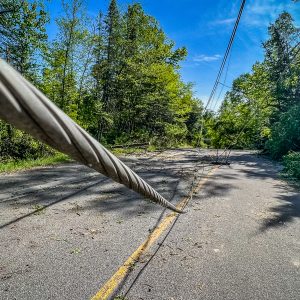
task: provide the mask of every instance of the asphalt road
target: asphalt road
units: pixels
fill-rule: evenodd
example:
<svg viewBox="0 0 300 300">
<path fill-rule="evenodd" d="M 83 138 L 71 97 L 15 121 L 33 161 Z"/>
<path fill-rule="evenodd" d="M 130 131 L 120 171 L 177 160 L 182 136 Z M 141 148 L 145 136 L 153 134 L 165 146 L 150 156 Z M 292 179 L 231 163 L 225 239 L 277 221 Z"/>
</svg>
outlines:
<svg viewBox="0 0 300 300">
<path fill-rule="evenodd" d="M 181 215 L 165 231 L 161 231 L 158 238 L 136 263 L 111 297 L 119 299 L 164 299 L 169 300 L 192 299 L 300 299 L 300 192 L 277 177 L 280 166 L 248 152 L 232 152 L 230 165 L 214 169 L 200 160 L 208 153 L 192 150 L 173 150 L 167 152 L 128 157 L 123 160 L 168 199 L 175 203 L 186 197 L 198 182 L 202 182 L 186 208 L 187 213 Z M 87 168 L 72 163 L 59 166 L 0 176 L 0 299 L 75 299 L 91 299 L 149 236 L 153 230 L 169 213 L 159 206 L 146 202 L 138 195 Z"/>
</svg>

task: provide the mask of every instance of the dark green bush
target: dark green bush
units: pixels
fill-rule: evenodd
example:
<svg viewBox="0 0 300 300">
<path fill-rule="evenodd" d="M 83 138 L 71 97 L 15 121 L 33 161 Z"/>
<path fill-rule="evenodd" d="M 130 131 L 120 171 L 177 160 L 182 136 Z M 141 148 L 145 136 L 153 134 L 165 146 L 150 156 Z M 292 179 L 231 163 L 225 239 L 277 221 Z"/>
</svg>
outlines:
<svg viewBox="0 0 300 300">
<path fill-rule="evenodd" d="M 300 152 L 290 152 L 290 153 L 284 156 L 283 159 L 284 167 L 285 167 L 284 171 L 290 176 L 295 178 L 300 179 Z"/>
<path fill-rule="evenodd" d="M 0 161 L 3 162 L 13 160 L 36 159 L 42 157 L 49 156 L 54 154 L 54 150 L 47 146 L 37 141 L 27 134 L 13 128 L 11 136 L 4 134 L 0 135 Z"/>
<path fill-rule="evenodd" d="M 299 151 L 300 147 L 300 104 L 292 107 L 286 112 L 281 115 L 278 122 L 275 123 L 272 127 L 272 131 L 270 139 L 267 143 L 266 146 L 270 153 L 273 158 L 277 159 L 288 153 L 290 150 L 295 151 Z"/>
</svg>

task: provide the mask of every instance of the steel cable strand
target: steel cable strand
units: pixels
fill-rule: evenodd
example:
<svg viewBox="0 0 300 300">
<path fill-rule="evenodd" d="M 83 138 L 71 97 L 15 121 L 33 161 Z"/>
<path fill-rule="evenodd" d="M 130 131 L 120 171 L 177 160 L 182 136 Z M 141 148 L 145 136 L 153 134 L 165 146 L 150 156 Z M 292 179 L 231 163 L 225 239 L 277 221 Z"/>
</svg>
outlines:
<svg viewBox="0 0 300 300">
<path fill-rule="evenodd" d="M 76 160 L 82 163 L 119 183 L 124 185 L 154 202 L 177 212 L 182 212 L 169 202 L 134 172 L 104 147 L 64 113 L 43 94 L 16 71 L 4 61 L 0 59 L 0 118 L 20 129 L 30 134 L 39 140 L 64 153 Z"/>
</svg>

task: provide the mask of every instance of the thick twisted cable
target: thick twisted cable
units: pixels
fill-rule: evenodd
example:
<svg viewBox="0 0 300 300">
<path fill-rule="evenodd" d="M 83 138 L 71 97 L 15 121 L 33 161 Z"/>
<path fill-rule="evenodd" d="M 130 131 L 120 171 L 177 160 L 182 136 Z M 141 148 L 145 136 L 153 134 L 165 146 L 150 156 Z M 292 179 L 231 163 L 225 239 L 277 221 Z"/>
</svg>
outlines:
<svg viewBox="0 0 300 300">
<path fill-rule="evenodd" d="M 0 59 L 0 118 L 22 130 L 30 134 L 39 140 L 64 153 L 76 160 L 124 185 L 154 202 L 177 212 L 182 212 L 170 203 L 134 172 L 104 147 L 64 113 L 36 88 L 25 79 L 15 70 L 4 61 Z"/>
</svg>

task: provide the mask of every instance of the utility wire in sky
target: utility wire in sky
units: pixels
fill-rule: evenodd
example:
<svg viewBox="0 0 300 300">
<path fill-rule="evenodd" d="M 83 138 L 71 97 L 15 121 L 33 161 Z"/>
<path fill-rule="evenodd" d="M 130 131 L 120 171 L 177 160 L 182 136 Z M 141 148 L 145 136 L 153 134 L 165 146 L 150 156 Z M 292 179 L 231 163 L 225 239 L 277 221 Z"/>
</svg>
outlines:
<svg viewBox="0 0 300 300">
<path fill-rule="evenodd" d="M 247 126 L 252 120 L 250 116 L 251 116 L 252 113 L 253 115 L 258 112 L 256 111 L 258 110 L 256 107 L 256 110 L 252 111 L 247 119 L 247 120 L 235 139 L 229 146 L 225 148 L 221 155 L 218 155 L 217 160 L 225 154 L 226 163 L 228 163 L 228 159 L 231 151 L 231 149 L 238 141 L 242 133 L 243 133 Z M 300 51 L 300 47 L 299 49 L 296 49 L 300 46 L 300 42 L 299 42 L 289 51 L 288 55 L 292 55 L 295 49 L 296 50 L 297 50 L 291 58 L 291 61 L 293 61 L 296 57 Z M 243 91 L 239 90 L 238 91 L 245 99 L 249 101 L 249 103 L 254 100 L 247 97 Z M 276 84 L 280 81 L 281 77 L 279 77 L 275 82 L 274 84 Z M 285 66 L 281 73 L 285 72 L 286 68 L 289 65 L 285 65 Z M 220 82 L 219 83 L 224 86 L 232 89 L 232 87 L 229 87 L 224 84 Z M 225 153 L 229 150 L 228 154 Z M 265 109 L 267 107 L 266 105 Z"/>
<path fill-rule="evenodd" d="M 220 83 L 222 82 L 217 82 L 221 84 L 221 89 L 217 98 L 215 101 L 215 103 L 213 104 L 214 101 L 212 101 L 212 106 L 211 104 L 212 110 L 215 110 L 216 106 L 218 103 L 220 99 L 224 88 L 226 83 L 228 73 L 231 59 L 232 53 L 231 51 L 230 54 L 227 65 L 224 78 L 223 80 L 223 84 Z"/>
<path fill-rule="evenodd" d="M 204 115 L 208 108 L 213 98 L 216 91 L 222 75 L 229 54 L 234 40 L 239 23 L 243 12 L 246 1 L 247 0 L 243 0 L 241 4 L 240 8 L 230 39 L 224 56 L 217 77 L 210 95 L 206 105 L 202 113 L 202 120 L 200 130 L 200 137 L 199 141 L 200 143 L 203 138 L 204 116 Z"/>
<path fill-rule="evenodd" d="M 241 6 L 234 26 L 233 31 L 230 38 L 224 57 L 218 73 L 217 77 L 210 95 L 204 110 L 205 112 L 209 105 L 213 98 L 217 88 L 224 69 L 226 62 L 232 46 L 236 33 L 238 27 L 244 8 L 246 0 L 243 0 L 241 4 Z"/>
</svg>

